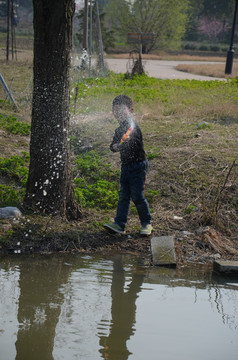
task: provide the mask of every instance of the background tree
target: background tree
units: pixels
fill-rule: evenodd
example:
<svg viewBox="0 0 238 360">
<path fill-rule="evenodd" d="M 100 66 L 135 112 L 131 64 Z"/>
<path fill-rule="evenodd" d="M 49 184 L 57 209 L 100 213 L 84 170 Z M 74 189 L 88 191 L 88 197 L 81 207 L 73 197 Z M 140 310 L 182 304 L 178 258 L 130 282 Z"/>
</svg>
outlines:
<svg viewBox="0 0 238 360">
<path fill-rule="evenodd" d="M 114 48 L 115 44 L 114 31 L 110 29 L 105 26 L 105 12 L 103 11 L 101 6 L 99 6 L 101 31 L 102 37 L 103 48 L 107 53 L 108 48 Z M 97 19 L 96 5 L 95 3 L 93 4 L 92 15 L 93 20 L 92 23 L 93 27 L 92 32 L 93 46 L 96 50 L 98 47 L 98 40 Z M 76 34 L 79 44 L 83 44 L 84 19 L 84 9 L 82 9 L 79 13 L 77 17 L 77 18 L 79 22 L 78 32 Z M 88 10 L 88 24 L 90 21 L 90 15 Z"/>
<path fill-rule="evenodd" d="M 217 41 L 225 39 L 224 38 L 225 32 L 230 28 L 230 24 L 223 19 L 223 20 L 213 17 L 212 17 L 205 16 L 201 17 L 199 22 L 198 29 L 199 30 L 201 34 L 205 35 L 205 37 L 213 41 Z"/>
<path fill-rule="evenodd" d="M 181 39 L 185 32 L 188 20 L 189 0 L 174 0 L 173 2 L 169 2 L 166 0 L 123 0 L 119 2 L 115 2 L 108 0 L 106 6 L 106 10 L 112 19 L 115 25 L 111 24 L 116 28 L 117 32 L 120 28 L 120 34 L 126 36 L 128 32 L 154 32 L 155 35 L 153 44 L 147 48 L 146 53 L 153 49 L 160 48 L 179 47 Z"/>
<path fill-rule="evenodd" d="M 203 9 L 201 15 L 216 17 L 220 19 L 226 17 L 226 18 L 230 18 L 232 14 L 233 13 L 235 0 L 203 0 Z"/>
<path fill-rule="evenodd" d="M 53 214 L 59 214 L 73 220 L 80 216 L 80 212 L 74 197 L 74 192 L 71 179 L 71 167 L 69 143 L 69 122 L 70 118 L 69 105 L 69 78 L 70 52 L 72 44 L 72 22 L 74 11 L 74 0 L 33 0 L 34 16 L 34 80 L 32 110 L 32 129 L 30 147 L 30 160 L 29 175 L 24 203 L 28 207 L 33 210 Z"/>
<path fill-rule="evenodd" d="M 200 28 L 202 31 L 202 33 L 215 40 L 224 40 L 226 32 L 231 28 L 232 24 L 233 17 L 234 11 L 235 0 L 204 0 L 204 5 L 203 10 L 201 14 L 200 21 Z M 212 28 L 215 30 L 212 32 Z M 213 26 L 210 24 L 213 23 Z"/>
<path fill-rule="evenodd" d="M 230 33 L 229 29 L 232 25 L 232 22 L 234 11 L 235 0 L 204 0 L 200 1 L 194 0 L 190 0 L 190 11 L 189 9 L 190 17 L 189 25 L 187 28 L 186 33 L 184 37 L 185 40 L 194 41 L 203 41 L 209 40 L 213 42 L 216 41 L 222 41 L 226 40 L 225 36 Z"/>
<path fill-rule="evenodd" d="M 189 3 L 188 11 L 188 15 L 189 19 L 187 24 L 186 31 L 184 37 L 185 38 L 188 40 L 195 41 L 198 39 L 198 29 L 200 22 L 200 16 L 204 7 L 203 4 L 203 0 L 201 1 L 194 0 L 190 0 Z"/>
<path fill-rule="evenodd" d="M 6 17 L 7 15 L 8 5 L 7 7 L 8 3 L 7 5 L 7 0 L 4 0 L 0 1 L 0 17 Z"/>
</svg>

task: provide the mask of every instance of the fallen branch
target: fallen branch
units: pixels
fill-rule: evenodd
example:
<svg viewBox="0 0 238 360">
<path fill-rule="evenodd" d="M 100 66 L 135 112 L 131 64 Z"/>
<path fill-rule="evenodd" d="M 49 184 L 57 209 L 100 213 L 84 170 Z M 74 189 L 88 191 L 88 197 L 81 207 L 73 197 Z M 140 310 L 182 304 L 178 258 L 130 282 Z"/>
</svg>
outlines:
<svg viewBox="0 0 238 360">
<path fill-rule="evenodd" d="M 220 235 L 213 229 L 209 227 L 203 233 L 201 237 L 203 241 L 210 245 L 211 248 L 217 252 L 222 255 L 225 252 L 232 255 L 238 255 L 238 250 L 236 249 L 232 246 L 232 242 L 227 239 L 221 239 Z"/>
</svg>

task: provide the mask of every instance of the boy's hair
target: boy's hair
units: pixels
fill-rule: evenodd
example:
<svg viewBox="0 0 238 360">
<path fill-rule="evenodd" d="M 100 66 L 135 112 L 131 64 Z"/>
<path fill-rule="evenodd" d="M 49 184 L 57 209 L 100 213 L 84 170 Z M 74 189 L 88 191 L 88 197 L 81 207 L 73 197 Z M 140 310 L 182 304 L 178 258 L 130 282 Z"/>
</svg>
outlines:
<svg viewBox="0 0 238 360">
<path fill-rule="evenodd" d="M 115 97 L 113 101 L 112 106 L 117 105 L 122 105 L 122 104 L 127 106 L 129 110 L 130 109 L 134 108 L 133 107 L 133 102 L 131 98 L 125 95 L 120 95 L 116 97 Z"/>
</svg>

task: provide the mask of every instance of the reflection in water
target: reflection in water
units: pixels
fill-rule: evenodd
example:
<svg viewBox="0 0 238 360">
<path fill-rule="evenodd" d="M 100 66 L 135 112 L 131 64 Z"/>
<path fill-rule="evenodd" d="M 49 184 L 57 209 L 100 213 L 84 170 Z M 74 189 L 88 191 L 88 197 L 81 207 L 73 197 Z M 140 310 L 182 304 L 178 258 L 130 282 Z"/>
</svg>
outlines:
<svg viewBox="0 0 238 360">
<path fill-rule="evenodd" d="M 19 276 L 19 267 L 14 264 L 14 265 L 7 261 L 3 264 L 0 260 L 0 359 L 2 360 L 15 359 L 15 348 L 14 344 L 16 339 L 17 323 L 18 300 L 19 296 L 19 290 L 18 286 Z"/>
<path fill-rule="evenodd" d="M 209 296 L 209 300 L 211 307 L 215 306 L 217 313 L 221 316 L 223 324 L 228 326 L 232 330 L 238 330 L 238 308 L 237 304 L 238 298 L 237 300 L 238 288 L 238 279 L 233 277 L 233 279 L 228 276 L 222 277 L 217 275 L 213 277 L 214 282 L 212 287 L 211 284 L 208 288 Z M 229 304 L 229 310 L 226 305 L 226 304 Z"/>
<path fill-rule="evenodd" d="M 130 353 L 127 348 L 126 341 L 133 335 L 135 330 L 134 326 L 136 313 L 136 307 L 135 303 L 142 286 L 144 278 L 144 274 L 140 272 L 133 272 L 132 275 L 131 281 L 127 289 L 125 289 L 125 272 L 123 266 L 123 261 L 122 256 L 116 256 L 113 261 L 113 270 L 111 290 L 112 305 L 111 306 L 111 314 L 112 318 L 111 323 L 110 333 L 108 337 L 101 336 L 100 343 L 104 347 L 100 350 L 105 360 L 127 360 Z"/>
<path fill-rule="evenodd" d="M 20 275 L 19 284 L 20 292 L 18 312 L 18 317 L 19 327 L 16 344 L 16 360 L 41 360 L 45 359 L 49 360 L 53 360 L 52 354 L 54 343 L 55 329 L 60 313 L 60 306 L 63 301 L 63 295 L 58 291 L 61 284 L 67 282 L 70 268 L 64 266 L 62 260 L 56 261 L 54 259 L 46 258 L 39 261 L 32 259 L 21 263 L 20 268 Z"/>
<path fill-rule="evenodd" d="M 207 272 L 194 269 L 181 270 L 160 268 L 145 268 L 138 265 L 138 259 L 131 256 L 122 256 L 118 255 L 110 258 L 92 256 L 44 257 L 16 257 L 0 259 L 0 360 L 61 360 L 76 359 L 82 360 L 103 358 L 105 360 L 143 360 L 148 358 L 158 360 L 158 347 L 160 358 L 164 360 L 211 360 L 238 359 L 237 337 L 238 333 L 238 286 L 237 279 L 222 278 Z"/>
</svg>

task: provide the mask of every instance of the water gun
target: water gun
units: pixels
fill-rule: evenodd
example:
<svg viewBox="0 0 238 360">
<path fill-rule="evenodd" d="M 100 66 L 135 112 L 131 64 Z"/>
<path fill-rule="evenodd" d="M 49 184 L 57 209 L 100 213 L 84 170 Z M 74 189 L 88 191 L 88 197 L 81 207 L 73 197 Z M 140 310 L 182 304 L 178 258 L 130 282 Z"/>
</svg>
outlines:
<svg viewBox="0 0 238 360">
<path fill-rule="evenodd" d="M 122 145 L 129 137 L 133 129 L 132 125 L 122 137 L 120 141 L 120 145 Z"/>
</svg>

